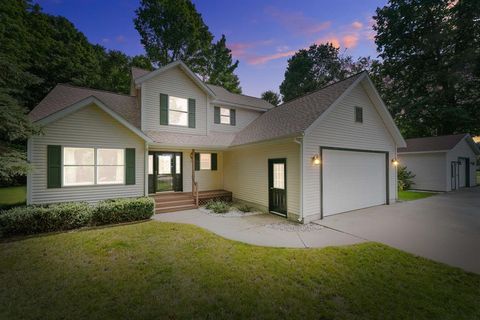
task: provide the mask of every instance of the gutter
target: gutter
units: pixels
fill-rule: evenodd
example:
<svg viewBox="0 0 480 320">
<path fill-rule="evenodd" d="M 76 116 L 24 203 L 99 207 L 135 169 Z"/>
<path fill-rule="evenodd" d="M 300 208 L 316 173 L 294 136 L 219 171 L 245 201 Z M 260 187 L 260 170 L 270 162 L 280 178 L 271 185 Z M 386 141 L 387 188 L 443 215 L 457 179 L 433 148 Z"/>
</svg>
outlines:
<svg viewBox="0 0 480 320">
<path fill-rule="evenodd" d="M 300 204 L 299 202 L 300 207 L 299 218 L 296 220 L 301 223 L 303 222 L 303 202 L 304 198 L 303 193 L 303 146 L 303 139 L 304 133 L 302 133 L 302 136 L 294 138 L 294 142 L 299 144 L 300 146 L 300 197 Z"/>
</svg>

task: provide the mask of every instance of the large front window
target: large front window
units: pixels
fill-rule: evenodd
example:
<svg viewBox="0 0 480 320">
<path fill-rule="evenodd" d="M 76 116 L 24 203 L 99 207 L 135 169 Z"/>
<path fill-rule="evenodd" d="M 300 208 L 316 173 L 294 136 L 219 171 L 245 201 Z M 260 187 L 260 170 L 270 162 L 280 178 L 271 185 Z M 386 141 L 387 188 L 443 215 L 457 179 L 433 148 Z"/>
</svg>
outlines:
<svg viewBox="0 0 480 320">
<path fill-rule="evenodd" d="M 169 115 L 168 117 L 170 126 L 171 125 L 188 126 L 188 99 L 175 97 L 173 96 L 169 96 Z"/>
<path fill-rule="evenodd" d="M 63 148 L 63 186 L 81 186 L 99 184 L 123 184 L 125 181 L 125 154 L 124 149 L 83 148 L 69 147 Z"/>
</svg>

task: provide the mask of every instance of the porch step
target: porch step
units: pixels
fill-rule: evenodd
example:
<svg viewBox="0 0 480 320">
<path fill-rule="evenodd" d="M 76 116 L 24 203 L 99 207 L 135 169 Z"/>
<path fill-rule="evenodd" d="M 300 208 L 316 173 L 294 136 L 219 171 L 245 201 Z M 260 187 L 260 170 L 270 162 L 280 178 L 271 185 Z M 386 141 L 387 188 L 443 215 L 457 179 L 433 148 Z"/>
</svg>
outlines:
<svg viewBox="0 0 480 320">
<path fill-rule="evenodd" d="M 191 205 L 195 204 L 195 199 L 191 198 L 187 199 L 180 199 L 162 200 L 160 201 L 156 200 L 155 203 L 155 207 L 158 208 L 166 208 L 175 206 L 186 205 Z"/>
<path fill-rule="evenodd" d="M 193 199 L 193 196 L 190 194 L 192 193 L 173 193 L 169 194 L 159 194 L 151 196 L 155 199 L 156 203 L 158 201 L 162 201 L 162 202 L 166 201 L 177 200 L 184 200 Z"/>
<path fill-rule="evenodd" d="M 178 211 L 185 210 L 195 209 L 197 208 L 194 203 L 189 205 L 183 205 L 173 206 L 162 208 L 155 208 L 155 213 L 165 213 Z"/>
</svg>

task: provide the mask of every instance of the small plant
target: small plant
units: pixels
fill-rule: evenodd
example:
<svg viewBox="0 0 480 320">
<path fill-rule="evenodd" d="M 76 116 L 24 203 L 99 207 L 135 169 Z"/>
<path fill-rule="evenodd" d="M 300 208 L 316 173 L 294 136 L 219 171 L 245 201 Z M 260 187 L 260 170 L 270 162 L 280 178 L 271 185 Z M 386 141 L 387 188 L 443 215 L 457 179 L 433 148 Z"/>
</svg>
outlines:
<svg viewBox="0 0 480 320">
<path fill-rule="evenodd" d="M 229 211 L 230 209 L 230 203 L 223 201 L 218 201 L 220 200 L 214 201 L 216 200 L 211 200 L 206 204 L 205 208 L 214 212 L 215 213 L 225 213 Z"/>
<path fill-rule="evenodd" d="M 246 204 L 241 204 L 237 206 L 237 209 L 240 211 L 245 213 L 252 212 L 253 209 L 254 208 Z"/>
<path fill-rule="evenodd" d="M 407 167 L 403 166 L 399 166 L 398 169 L 397 173 L 398 181 L 398 189 L 401 191 L 408 190 L 410 189 L 412 185 L 414 185 L 413 179 L 415 176 L 411 171 L 407 170 Z"/>
</svg>

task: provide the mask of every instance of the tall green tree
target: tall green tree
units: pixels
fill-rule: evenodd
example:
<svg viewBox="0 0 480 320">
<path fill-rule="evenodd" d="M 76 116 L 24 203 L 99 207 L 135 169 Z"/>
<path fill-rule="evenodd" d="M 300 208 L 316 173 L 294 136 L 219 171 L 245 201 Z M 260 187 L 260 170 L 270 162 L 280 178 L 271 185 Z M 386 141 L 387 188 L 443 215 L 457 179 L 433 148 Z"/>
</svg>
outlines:
<svg viewBox="0 0 480 320">
<path fill-rule="evenodd" d="M 267 90 L 261 94 L 261 98 L 266 101 L 270 103 L 275 106 L 278 106 L 281 102 L 281 98 L 279 94 L 271 90 Z"/>
<path fill-rule="evenodd" d="M 237 60 L 233 62 L 231 51 L 226 45 L 226 40 L 225 35 L 222 35 L 221 39 L 211 45 L 205 56 L 205 68 L 201 68 L 200 74 L 207 83 L 221 86 L 233 93 L 242 93 L 238 76 L 234 72 L 240 62 Z"/>
<path fill-rule="evenodd" d="M 472 0 L 455 1 L 449 0 L 390 0 L 387 6 L 377 9 L 375 19 L 376 24 L 375 29 L 377 33 L 375 39 L 380 56 L 383 60 L 380 75 L 383 80 L 380 87 L 382 95 L 401 130 L 405 137 L 439 135 L 463 132 L 480 133 L 480 114 L 479 101 L 480 83 L 479 79 L 480 57 L 479 47 L 480 31 L 480 2 Z"/>
<path fill-rule="evenodd" d="M 194 72 L 198 72 L 198 66 L 204 58 L 205 53 L 211 44 L 213 37 L 194 5 L 190 0 L 141 0 L 140 6 L 136 11 L 136 17 L 134 20 L 135 27 L 139 33 L 144 47 L 148 56 L 154 64 L 161 66 L 177 60 L 183 60 Z"/>
<path fill-rule="evenodd" d="M 283 101 L 286 102 L 299 96 L 309 93 L 330 83 L 341 80 L 359 71 L 365 62 L 362 58 L 355 62 L 350 56 L 341 56 L 339 50 L 330 43 L 325 44 L 313 44 L 307 49 L 302 49 L 297 52 L 288 60 L 288 64 L 283 81 L 280 86 L 280 92 L 283 97 Z"/>
</svg>

